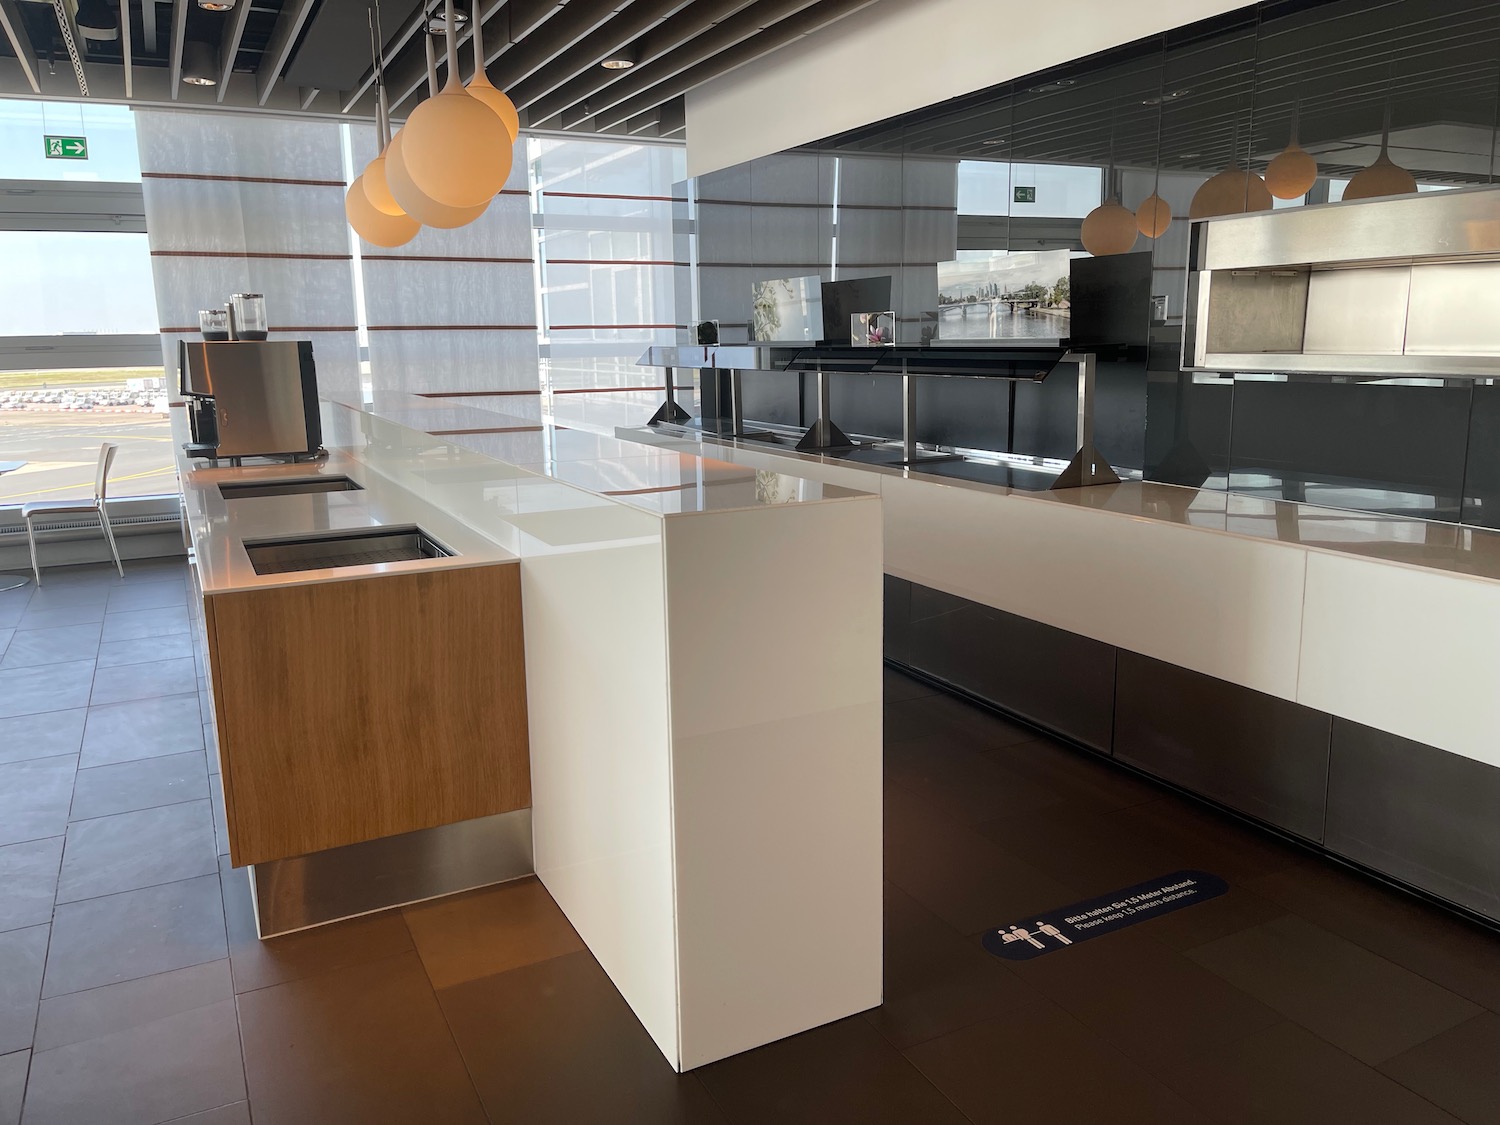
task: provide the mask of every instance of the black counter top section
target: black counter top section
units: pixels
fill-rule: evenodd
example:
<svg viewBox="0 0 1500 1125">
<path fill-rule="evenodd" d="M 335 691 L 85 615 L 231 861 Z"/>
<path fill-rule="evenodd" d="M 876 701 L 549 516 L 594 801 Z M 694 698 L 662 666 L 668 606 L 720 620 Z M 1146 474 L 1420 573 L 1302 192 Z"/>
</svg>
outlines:
<svg viewBox="0 0 1500 1125">
<path fill-rule="evenodd" d="M 998 347 L 897 347 L 818 346 L 802 348 L 773 358 L 777 369 L 789 371 L 817 371 L 885 375 L 904 375 L 980 378 L 1040 382 L 1056 368 L 1068 350 L 1066 346 Z"/>
</svg>

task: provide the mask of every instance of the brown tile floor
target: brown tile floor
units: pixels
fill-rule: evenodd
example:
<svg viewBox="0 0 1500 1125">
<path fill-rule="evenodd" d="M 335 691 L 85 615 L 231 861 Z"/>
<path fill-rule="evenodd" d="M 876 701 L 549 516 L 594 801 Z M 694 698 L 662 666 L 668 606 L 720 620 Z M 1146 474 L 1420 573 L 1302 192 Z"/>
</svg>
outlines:
<svg viewBox="0 0 1500 1125">
<path fill-rule="evenodd" d="M 886 990 L 881 1008 L 682 1075 L 674 1074 L 539 883 L 528 880 L 261 943 L 255 938 L 245 875 L 227 864 L 218 780 L 182 563 L 133 563 L 124 582 L 100 567 L 47 571 L 43 590 L 0 594 L 0 1125 L 152 1125 L 343 1125 L 723 1123 L 1166 1122 L 1500 1122 L 1500 938 L 894 673 L 887 675 Z M 983 928 L 1182 868 L 1213 870 L 1232 886 L 1223 897 L 1031 962 L 1000 962 L 978 945 Z"/>
</svg>

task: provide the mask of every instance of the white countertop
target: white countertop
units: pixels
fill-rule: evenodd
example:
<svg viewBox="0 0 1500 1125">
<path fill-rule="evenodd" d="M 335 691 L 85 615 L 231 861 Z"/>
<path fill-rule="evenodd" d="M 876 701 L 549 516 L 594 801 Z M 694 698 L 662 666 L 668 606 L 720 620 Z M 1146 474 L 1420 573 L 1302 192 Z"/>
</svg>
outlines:
<svg viewBox="0 0 1500 1125">
<path fill-rule="evenodd" d="M 184 502 L 184 515 L 195 552 L 199 579 L 205 595 L 519 561 L 516 557 L 476 531 L 370 470 L 356 454 L 337 449 L 318 462 L 211 468 L 178 455 Z M 329 532 L 415 525 L 455 553 L 450 557 L 257 575 L 244 544 L 263 539 L 312 537 Z M 295 480 L 343 476 L 361 485 L 360 490 L 224 500 L 217 485 L 224 482 Z"/>
<path fill-rule="evenodd" d="M 879 489 L 878 479 L 888 477 L 1093 511 L 1125 518 L 1185 527 L 1339 555 L 1346 555 L 1500 583 L 1500 531 L 1388 514 L 1335 508 L 1155 482 L 1126 480 L 1118 484 L 1056 490 L 1024 489 L 897 466 L 868 464 L 830 455 L 799 452 L 789 447 L 696 434 L 664 434 L 643 427 L 638 431 L 648 448 L 723 450 L 723 455 L 733 459 L 741 449 L 758 461 L 766 456 L 782 460 L 793 473 L 799 462 L 834 470 L 841 480 L 852 482 L 867 475 L 871 492 Z"/>
</svg>

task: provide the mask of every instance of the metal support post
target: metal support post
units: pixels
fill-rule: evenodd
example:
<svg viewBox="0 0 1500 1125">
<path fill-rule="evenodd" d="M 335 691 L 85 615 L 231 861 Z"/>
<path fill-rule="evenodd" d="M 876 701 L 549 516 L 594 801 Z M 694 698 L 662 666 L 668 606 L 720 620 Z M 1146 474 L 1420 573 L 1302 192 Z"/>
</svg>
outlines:
<svg viewBox="0 0 1500 1125">
<path fill-rule="evenodd" d="M 903 458 L 908 463 L 915 461 L 917 454 L 915 387 L 915 379 L 907 372 L 907 360 L 902 360 L 902 387 L 903 405 L 902 416 L 903 438 Z"/>
<path fill-rule="evenodd" d="M 855 448 L 857 444 L 849 439 L 830 419 L 829 387 L 826 373 L 820 367 L 815 372 L 818 417 L 795 446 L 797 450 L 806 452 L 839 451 Z"/>
<path fill-rule="evenodd" d="M 665 402 L 653 415 L 647 424 L 652 425 L 662 422 L 668 422 L 676 424 L 684 424 L 691 420 L 691 415 L 677 403 L 675 395 L 675 368 L 668 366 L 665 370 Z"/>
<path fill-rule="evenodd" d="M 1077 429 L 1078 451 L 1051 487 L 1057 489 L 1119 483 L 1120 479 L 1108 462 L 1098 451 L 1094 443 L 1094 416 L 1097 360 L 1093 353 L 1076 354 L 1069 352 L 1062 359 L 1078 364 L 1078 386 Z"/>
</svg>

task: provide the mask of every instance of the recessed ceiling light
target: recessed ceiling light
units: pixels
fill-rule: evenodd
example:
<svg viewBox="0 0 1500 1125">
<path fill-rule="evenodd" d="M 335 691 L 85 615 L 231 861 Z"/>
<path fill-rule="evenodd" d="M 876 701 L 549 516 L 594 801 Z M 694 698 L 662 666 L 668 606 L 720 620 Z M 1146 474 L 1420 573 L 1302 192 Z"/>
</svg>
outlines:
<svg viewBox="0 0 1500 1125">
<path fill-rule="evenodd" d="M 987 139 L 980 142 L 986 146 L 996 146 L 1003 145 L 1007 142 L 1002 139 Z"/>
<path fill-rule="evenodd" d="M 442 11 L 438 11 L 427 21 L 427 32 L 432 35 L 445 35 L 447 30 L 446 18 Z M 468 14 L 462 10 L 454 9 L 454 26 L 456 32 L 461 32 L 469 20 Z"/>
<path fill-rule="evenodd" d="M 1178 159 L 1191 159 L 1203 156 L 1200 152 L 1189 152 L 1187 153 L 1179 154 Z"/>
<path fill-rule="evenodd" d="M 633 67 L 636 63 L 636 54 L 633 47 L 625 46 L 614 52 L 607 58 L 601 60 L 600 64 L 603 68 L 611 70 L 624 70 Z"/>
<path fill-rule="evenodd" d="M 1034 93 L 1056 92 L 1075 86 L 1078 80 L 1062 78 L 1053 80 L 1032 88 L 1027 92 Z"/>
<path fill-rule="evenodd" d="M 198 0 L 198 5 L 201 9 L 213 12 L 222 12 L 232 10 L 235 6 L 235 0 Z"/>
<path fill-rule="evenodd" d="M 1173 101 L 1187 96 L 1192 93 L 1191 89 L 1184 88 L 1163 93 L 1162 95 L 1150 97 L 1142 100 L 1141 104 L 1147 106 L 1155 106 L 1167 101 Z"/>
</svg>

